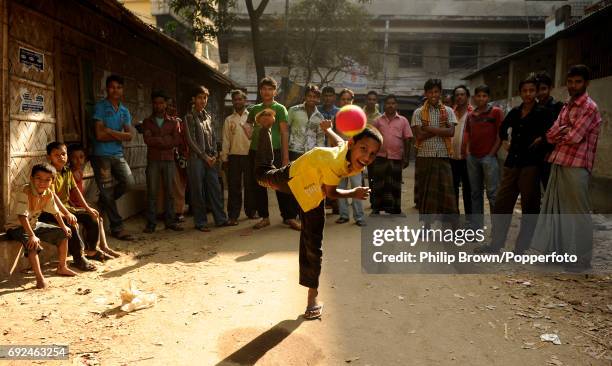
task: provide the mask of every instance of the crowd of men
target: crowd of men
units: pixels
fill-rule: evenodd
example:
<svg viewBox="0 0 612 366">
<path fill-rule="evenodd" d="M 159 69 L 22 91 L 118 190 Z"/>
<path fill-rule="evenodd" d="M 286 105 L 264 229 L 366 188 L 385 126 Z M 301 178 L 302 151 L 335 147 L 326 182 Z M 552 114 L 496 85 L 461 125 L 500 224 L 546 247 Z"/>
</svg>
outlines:
<svg viewBox="0 0 612 366">
<path fill-rule="evenodd" d="M 538 215 L 542 209 L 548 214 L 563 212 L 579 213 L 590 212 L 588 181 L 592 168 L 601 118 L 594 103 L 586 91 L 591 73 L 585 65 L 570 67 L 567 78 L 569 102 L 564 104 L 551 98 L 552 80 L 546 73 L 532 74 L 517 85 L 522 104 L 506 112 L 490 102 L 491 89 L 484 84 L 472 90 L 462 84 L 454 88 L 449 101 L 444 98 L 442 82 L 432 78 L 424 84 L 424 104 L 415 110 L 410 121 L 398 113 L 398 97 L 389 94 L 381 100 L 375 91 L 367 92 L 364 110 L 369 123 L 381 132 L 384 142 L 375 162 L 368 167 L 367 180 L 372 192 L 370 200 L 372 214 L 401 214 L 402 171 L 409 165 L 412 143 L 416 151 L 414 203 L 425 221 L 435 214 L 445 214 L 451 221 L 459 211 L 459 196 L 462 192 L 463 209 L 470 227 L 477 228 L 484 226 L 484 191 L 489 202 L 493 229 L 490 244 L 477 248 L 476 252 L 497 252 L 504 247 L 513 211 L 519 195 L 522 214 L 520 230 L 514 249 L 515 254 L 521 254 L 531 247 L 538 220 L 550 219 L 550 215 Z M 216 226 L 236 226 L 242 209 L 249 219 L 260 219 L 252 227 L 258 230 L 270 225 L 267 190 L 255 181 L 253 170 L 258 139 L 255 115 L 267 107 L 277 112 L 271 131 L 276 166 L 283 166 L 315 147 L 327 146 L 328 142 L 319 124 L 325 120 L 333 121 L 339 109 L 353 103 L 355 95 L 350 89 L 344 89 L 337 93 L 332 87 L 305 86 L 303 103 L 287 108 L 276 101 L 277 82 L 267 76 L 259 82 L 258 91 L 261 102 L 247 107 L 247 96 L 241 89 L 230 92 L 234 111 L 223 123 L 222 136 L 217 136 L 215 125 L 206 110 L 209 92 L 205 87 L 197 87 L 192 94 L 192 110 L 177 119 L 176 109 L 162 92 L 152 93 L 153 115 L 144 121 L 142 129 L 148 149 L 147 183 L 149 200 L 146 232 L 154 232 L 161 185 L 174 187 L 164 191 L 164 217 L 167 229 L 182 230 L 179 222 L 184 221 L 186 186 L 196 229 L 208 232 L 207 212 L 211 212 Z M 276 195 L 283 223 L 296 230 L 301 230 L 297 202 L 291 195 L 277 191 Z M 350 203 L 355 224 L 366 225 L 363 201 L 340 199 L 337 203 L 338 224 L 350 222 Z M 578 240 L 566 245 L 559 240 L 538 240 L 537 244 L 544 252 L 552 248 L 567 253 L 569 247 L 581 257 L 577 267 L 588 268 L 590 247 L 583 252 L 576 248 Z M 225 171 L 228 185 L 227 215 L 218 173 L 219 165 Z M 340 188 L 360 186 L 365 179 L 360 174 L 341 180 Z M 569 197 L 555 195 L 553 191 L 559 189 L 582 193 L 569 207 Z M 127 238 L 119 223 L 111 217 L 111 232 L 118 238 Z M 508 155 L 500 168 L 497 154 L 501 148 Z M 114 210 L 108 193 L 101 196 L 102 203 Z M 110 157 L 111 167 L 121 167 L 121 157 Z M 120 179 L 124 170 L 116 168 Z M 104 119 L 96 123 L 109 125 Z M 118 113 L 125 108 L 119 103 Z"/>
<path fill-rule="evenodd" d="M 493 229 L 490 243 L 476 248 L 478 253 L 495 253 L 504 247 L 517 199 L 520 194 L 521 226 L 513 251 L 518 255 L 533 247 L 539 251 L 575 254 L 579 259 L 577 263 L 566 265 L 568 270 L 582 271 L 591 267 L 592 237 L 588 185 L 593 167 L 601 119 L 597 106 L 587 93 L 591 71 L 585 65 L 576 65 L 569 68 L 566 81 L 569 98 L 565 104 L 551 98 L 552 80 L 546 73 L 531 75 L 517 85 L 522 104 L 506 112 L 490 103 L 491 88 L 483 84 L 472 91 L 464 85 L 456 86 L 447 99 L 440 79 L 430 79 L 425 83 L 423 104 L 413 112 L 411 121 L 398 113 L 398 97 L 389 94 L 382 99 L 383 112 L 379 110 L 380 96 L 374 91 L 367 92 L 364 110 L 369 124 L 380 131 L 384 141 L 375 160 L 367 170 L 372 215 L 402 213 L 402 172 L 409 164 L 412 144 L 416 149 L 414 199 L 415 207 L 428 226 L 435 215 L 455 226 L 462 192 L 463 212 L 471 229 L 484 226 L 484 191 L 489 202 Z M 260 103 L 247 107 L 247 96 L 243 90 L 231 91 L 233 111 L 223 122 L 221 137 L 207 109 L 209 91 L 201 85 L 191 92 L 191 109 L 179 118 L 174 100 L 160 90 L 151 94 L 152 114 L 135 127 L 143 135 L 147 150 L 146 178 L 147 198 L 145 233 L 154 233 L 160 213 L 167 229 L 182 231 L 188 202 L 195 228 L 203 232 L 211 231 L 207 216 L 210 211 L 216 227 L 237 226 L 242 209 L 248 219 L 259 219 L 252 228 L 262 229 L 270 225 L 268 190 L 257 183 L 254 172 L 259 130 L 254 117 L 264 109 L 272 109 L 276 114 L 271 130 L 275 167 L 285 166 L 313 148 L 329 145 L 321 122 L 333 121 L 340 108 L 353 103 L 355 96 L 352 90 L 306 85 L 302 103 L 288 108 L 276 101 L 277 82 L 266 76 L 258 85 Z M 54 166 L 38 166 L 33 170 L 30 185 L 21 192 L 16 211 L 11 213 L 7 229 L 32 252 L 37 253 L 38 237 L 67 246 L 80 270 L 92 270 L 96 267 L 86 259 L 103 260 L 120 255 L 106 245 L 101 217 L 84 199 L 82 193 L 82 167 L 86 152 L 80 147 L 57 144 L 48 147 L 49 160 Z M 112 74 L 106 79 L 107 98 L 96 103 L 94 115 L 93 149 L 89 157 L 100 193 L 98 207 L 108 218 L 111 236 L 122 240 L 134 240 L 126 230 L 115 203 L 135 181 L 124 155 L 123 142 L 133 140 L 132 117 L 122 101 L 124 80 Z M 297 202 L 293 195 L 275 191 L 283 223 L 295 230 L 302 230 Z M 348 199 L 327 203 L 337 207 L 337 225 L 351 221 Z M 355 225 L 366 226 L 363 202 L 354 198 L 351 203 Z M 337 188 L 361 187 L 366 178 L 360 174 L 342 179 Z M 45 221 L 58 223 L 56 232 L 36 222 L 42 211 L 52 214 Z M 83 223 L 90 237 L 82 240 L 75 229 L 76 223 Z M 227 207 L 224 198 L 219 168 L 225 172 L 227 179 Z M 37 205 L 27 216 L 29 197 L 38 197 Z M 73 276 L 61 259 L 58 273 Z M 501 148 L 507 156 L 500 169 L 498 155 Z M 70 210 L 71 204 L 82 210 Z"/>
</svg>

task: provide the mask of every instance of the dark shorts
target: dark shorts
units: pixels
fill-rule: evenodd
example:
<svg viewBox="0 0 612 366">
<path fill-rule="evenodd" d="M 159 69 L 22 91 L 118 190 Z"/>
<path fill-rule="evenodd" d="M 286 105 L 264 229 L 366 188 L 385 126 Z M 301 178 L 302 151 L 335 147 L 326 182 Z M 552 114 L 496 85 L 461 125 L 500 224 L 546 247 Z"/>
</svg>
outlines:
<svg viewBox="0 0 612 366">
<path fill-rule="evenodd" d="M 62 229 L 57 226 L 40 222 L 38 222 L 33 230 L 35 235 L 42 241 L 51 244 L 58 246 L 66 237 L 66 235 Z M 29 236 L 22 227 L 10 229 L 6 232 L 10 239 L 21 242 L 24 248 L 24 256 L 28 258 L 29 252 L 27 245 L 29 240 Z M 37 249 L 37 253 L 42 252 L 42 247 L 39 245 Z"/>
</svg>

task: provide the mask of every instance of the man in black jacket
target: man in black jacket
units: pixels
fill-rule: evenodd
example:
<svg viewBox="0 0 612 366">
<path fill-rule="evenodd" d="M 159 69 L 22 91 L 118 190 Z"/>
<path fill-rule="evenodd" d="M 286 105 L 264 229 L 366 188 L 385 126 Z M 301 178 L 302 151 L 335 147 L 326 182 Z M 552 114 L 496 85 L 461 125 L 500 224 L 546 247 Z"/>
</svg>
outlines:
<svg viewBox="0 0 612 366">
<path fill-rule="evenodd" d="M 552 78 L 545 71 L 536 75 L 537 83 L 537 95 L 538 105 L 539 105 L 545 108 L 551 113 L 551 119 L 555 122 L 564 104 L 563 102 L 557 101 L 550 95 L 552 88 Z M 551 164 L 544 159 L 540 167 L 541 182 L 544 189 L 546 189 L 551 169 Z M 544 139 L 545 148 L 547 153 L 552 151 L 555 146 L 549 143 Z"/>
<path fill-rule="evenodd" d="M 514 208 L 519 195 L 521 196 L 521 207 L 522 213 L 520 230 L 514 250 L 514 254 L 521 254 L 529 247 L 539 212 L 541 195 L 540 186 L 540 166 L 547 152 L 545 144 L 545 134 L 554 122 L 550 112 L 537 104 L 536 96 L 537 92 L 537 79 L 529 78 L 519 82 L 519 90 L 522 101 L 521 105 L 512 109 L 505 118 L 500 129 L 500 137 L 503 147 L 509 152 L 504 165 L 502 180 L 496 198 L 493 214 L 492 241 L 490 245 L 479 247 L 475 251 L 479 253 L 495 253 L 504 247 Z M 508 132 L 508 128 L 512 128 L 510 142 Z"/>
</svg>

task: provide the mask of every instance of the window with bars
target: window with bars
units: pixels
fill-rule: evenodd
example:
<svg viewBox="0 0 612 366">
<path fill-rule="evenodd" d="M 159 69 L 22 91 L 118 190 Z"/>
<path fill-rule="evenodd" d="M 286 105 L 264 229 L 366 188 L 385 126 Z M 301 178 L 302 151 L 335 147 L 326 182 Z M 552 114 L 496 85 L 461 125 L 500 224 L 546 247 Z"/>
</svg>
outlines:
<svg viewBox="0 0 612 366">
<path fill-rule="evenodd" d="M 449 68 L 454 69 L 473 69 L 477 68 L 478 64 L 478 43 L 472 42 L 455 42 L 450 44 L 449 51 Z"/>
<path fill-rule="evenodd" d="M 417 43 L 413 42 L 405 42 L 399 44 L 399 68 L 423 68 L 423 48 L 422 44 Z"/>
</svg>

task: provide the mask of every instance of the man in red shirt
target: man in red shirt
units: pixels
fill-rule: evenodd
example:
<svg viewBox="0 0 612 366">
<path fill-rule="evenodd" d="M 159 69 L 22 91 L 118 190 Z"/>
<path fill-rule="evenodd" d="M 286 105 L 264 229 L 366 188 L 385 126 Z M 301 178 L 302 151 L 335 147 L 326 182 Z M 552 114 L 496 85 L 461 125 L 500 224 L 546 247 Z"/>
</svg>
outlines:
<svg viewBox="0 0 612 366">
<path fill-rule="evenodd" d="M 153 114 L 143 121 L 143 129 L 144 141 L 147 146 L 147 167 L 146 171 L 147 185 L 147 223 L 143 233 L 154 233 L 156 225 L 156 202 L 162 181 L 166 188 L 164 217 L 166 228 L 176 231 L 180 231 L 184 229 L 177 224 L 174 203 L 174 196 L 172 190 L 175 172 L 174 149 L 180 144 L 179 125 L 177 120 L 166 113 L 167 103 L 167 97 L 163 91 L 154 91 L 151 96 L 153 107 Z"/>
<path fill-rule="evenodd" d="M 547 159 L 552 164 L 551 173 L 544 197 L 540 215 L 532 244 L 533 248 L 546 253 L 555 252 L 559 254 L 565 253 L 577 256 L 578 262 L 566 264 L 566 271 L 579 272 L 589 268 L 592 254 L 593 238 L 592 220 L 590 215 L 591 209 L 588 186 L 593 167 L 598 138 L 602 119 L 595 102 L 591 99 L 586 91 L 589 83 L 590 71 L 586 65 L 574 65 L 569 70 L 567 76 L 567 87 L 570 99 L 561 111 L 556 121 L 546 134 L 546 140 L 556 146 Z"/>
<path fill-rule="evenodd" d="M 468 174 L 470 180 L 472 215 L 470 221 L 474 228 L 481 228 L 483 224 L 484 203 L 483 194 L 483 189 L 485 189 L 492 213 L 494 207 L 500 174 L 497 158 L 497 153 L 501 143 L 499 135 L 499 129 L 503 120 L 503 111 L 499 108 L 489 104 L 490 88 L 484 84 L 475 89 L 474 100 L 476 109 L 468 115 L 464 133 L 465 149 Z"/>
</svg>

